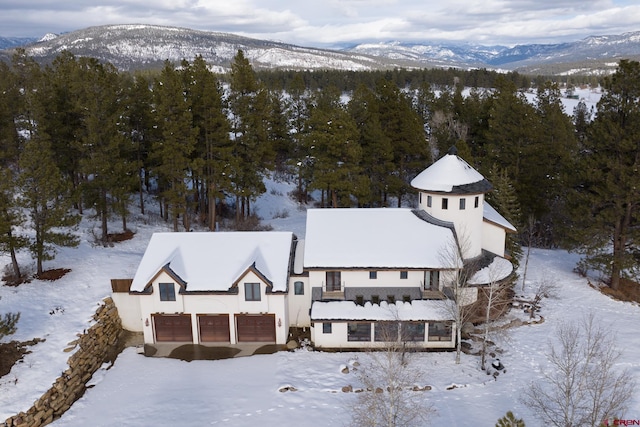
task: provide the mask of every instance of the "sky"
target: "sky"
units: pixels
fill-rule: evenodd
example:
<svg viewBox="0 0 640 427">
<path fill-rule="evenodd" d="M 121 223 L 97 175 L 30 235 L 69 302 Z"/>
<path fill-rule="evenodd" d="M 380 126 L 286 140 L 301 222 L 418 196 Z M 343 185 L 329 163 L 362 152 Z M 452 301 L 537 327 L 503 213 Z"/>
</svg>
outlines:
<svg viewBox="0 0 640 427">
<path fill-rule="evenodd" d="M 63 33 L 98 25 L 119 24 L 150 24 L 182 27 L 200 30 L 226 32 L 256 38 L 283 42 L 310 47 L 329 47 L 380 41 L 475 43 L 485 45 L 508 45 L 576 41 L 592 35 L 611 35 L 640 30 L 640 0 L 338 0 L 157 0 L 152 2 L 147 0 L 3 0 L 0 4 L 0 37 L 40 37 L 48 33 Z"/>
</svg>

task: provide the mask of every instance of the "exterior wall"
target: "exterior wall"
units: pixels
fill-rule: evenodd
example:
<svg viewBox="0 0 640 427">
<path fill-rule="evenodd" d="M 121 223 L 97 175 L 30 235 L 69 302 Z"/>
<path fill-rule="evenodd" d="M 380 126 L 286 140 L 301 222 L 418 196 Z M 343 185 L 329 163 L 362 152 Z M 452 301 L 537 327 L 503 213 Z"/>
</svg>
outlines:
<svg viewBox="0 0 640 427">
<path fill-rule="evenodd" d="M 310 311 L 312 290 L 310 286 L 308 277 L 295 276 L 290 278 L 288 298 L 288 312 L 289 320 L 288 324 L 292 327 L 310 327 Z M 302 282 L 304 286 L 304 295 L 295 295 L 295 282 Z"/>
<path fill-rule="evenodd" d="M 354 287 L 363 288 L 363 287 L 372 288 L 407 287 L 414 287 L 421 288 L 424 282 L 425 274 L 425 270 L 407 270 L 407 279 L 400 279 L 400 270 L 377 270 L 373 269 L 343 270 L 337 269 L 329 271 L 341 271 L 341 280 L 342 288 Z M 313 270 L 309 272 L 309 282 L 311 287 L 322 287 L 323 291 L 326 291 L 326 270 Z M 369 271 L 377 271 L 377 279 L 369 279 Z"/>
<path fill-rule="evenodd" d="M 502 228 L 491 223 L 484 221 L 482 227 L 483 245 L 483 249 L 500 256 L 504 257 L 505 253 L 506 231 Z"/>
<path fill-rule="evenodd" d="M 140 295 L 129 294 L 128 292 L 112 292 L 112 299 L 118 311 L 123 329 L 133 332 L 143 332 L 143 325 L 140 302 Z"/>
<path fill-rule="evenodd" d="M 343 349 L 360 348 L 378 348 L 385 347 L 387 343 L 374 340 L 375 322 L 372 322 L 371 333 L 371 337 L 369 341 L 348 341 L 348 333 L 347 335 L 348 322 L 341 321 L 331 322 L 333 331 L 329 334 L 323 332 L 323 322 L 315 322 L 311 329 L 311 339 L 315 347 L 320 348 Z M 451 336 L 449 341 L 429 341 L 428 336 L 429 324 L 425 321 L 425 337 L 424 341 L 413 341 L 409 343 L 416 348 L 430 348 L 449 349 L 455 347 L 455 326 L 451 328 Z"/>
<path fill-rule="evenodd" d="M 437 219 L 454 223 L 457 236 L 460 241 L 463 248 L 463 255 L 465 259 L 474 258 L 481 255 L 483 233 L 482 235 L 483 214 L 484 194 L 467 194 L 463 195 L 420 192 L 419 199 L 419 208 L 426 212 Z M 460 200 L 465 198 L 465 209 L 460 210 Z M 442 209 L 442 204 L 445 197 L 448 201 L 447 209 Z M 427 204 L 428 196 L 431 196 L 431 208 Z M 478 208 L 475 207 L 475 198 L 478 197 Z"/>
<path fill-rule="evenodd" d="M 267 285 L 254 273 L 250 272 L 238 282 L 238 294 L 179 294 L 179 285 L 175 283 L 176 295 L 176 301 L 160 301 L 159 283 L 174 283 L 172 278 L 163 272 L 152 282 L 152 293 L 148 295 L 139 295 L 144 337 L 145 343 L 155 343 L 155 338 L 152 314 L 191 314 L 193 344 L 199 344 L 198 314 L 229 314 L 230 338 L 231 345 L 237 343 L 235 314 L 275 314 L 276 328 L 276 344 L 285 344 L 288 337 L 289 325 L 287 314 L 287 295 L 282 293 L 272 294 L 266 294 Z M 260 283 L 261 301 L 245 301 L 244 283 Z"/>
</svg>

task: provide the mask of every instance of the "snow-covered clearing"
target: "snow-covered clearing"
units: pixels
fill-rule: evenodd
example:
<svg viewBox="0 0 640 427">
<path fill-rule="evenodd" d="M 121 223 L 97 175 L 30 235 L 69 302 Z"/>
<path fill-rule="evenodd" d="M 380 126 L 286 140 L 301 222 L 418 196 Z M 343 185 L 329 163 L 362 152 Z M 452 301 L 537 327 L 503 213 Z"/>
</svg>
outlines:
<svg viewBox="0 0 640 427">
<path fill-rule="evenodd" d="M 340 391 L 345 385 L 359 386 L 353 373 L 343 374 L 341 368 L 366 355 L 362 353 L 327 353 L 302 350 L 216 361 L 184 361 L 145 357 L 128 348 L 118 358 L 112 368 L 99 370 L 92 380 L 93 387 L 60 419 L 54 422 L 55 426 L 231 425 L 235 426 L 276 425 L 318 426 L 347 424 L 357 395 Z M 640 385 L 640 307 L 636 304 L 615 301 L 603 295 L 572 271 L 578 257 L 563 251 L 533 249 L 525 284 L 529 290 L 544 279 L 558 284 L 557 298 L 545 299 L 542 306 L 543 323 L 512 328 L 507 336 L 499 337 L 498 344 L 505 352 L 499 356 L 507 371 L 495 379 L 479 369 L 479 357 L 464 355 L 460 366 L 454 363 L 454 353 L 422 353 L 415 355 L 424 372 L 424 385 L 430 385 L 432 390 L 419 392 L 438 409 L 432 425 L 471 426 L 491 426 L 510 409 L 529 426 L 542 425 L 518 399 L 528 383 L 541 377 L 541 371 L 547 367 L 546 354 L 556 326 L 564 320 L 579 320 L 587 313 L 592 313 L 599 322 L 609 325 L 623 354 L 617 367 L 627 368 Z M 44 268 L 72 268 L 71 272 L 56 282 L 34 281 L 16 288 L 0 286 L 0 313 L 21 311 L 17 334 L 4 339 L 28 340 L 39 336 L 47 340 L 32 347 L 32 352 L 6 376 L 0 379 L 0 421 L 30 407 L 64 370 L 70 354 L 63 351 L 71 341 L 91 324 L 91 317 L 102 298 L 110 294 L 110 278 L 132 278 L 153 231 L 168 231 L 161 221 L 144 217 L 135 222 L 135 239 L 107 248 L 93 246 L 86 236 L 78 249 L 61 249 L 56 259 L 46 264 Z M 291 185 L 270 181 L 267 192 L 255 204 L 260 215 L 277 230 L 289 230 L 303 238 L 305 212 L 287 197 Z M 628 413 L 619 416 L 629 419 L 640 419 L 640 390 L 633 397 Z M 512 310 L 510 317 L 527 319 L 522 311 Z M 92 223 L 82 222 L 84 236 Z M 295 391 L 278 391 L 285 386 L 294 387 Z"/>
</svg>

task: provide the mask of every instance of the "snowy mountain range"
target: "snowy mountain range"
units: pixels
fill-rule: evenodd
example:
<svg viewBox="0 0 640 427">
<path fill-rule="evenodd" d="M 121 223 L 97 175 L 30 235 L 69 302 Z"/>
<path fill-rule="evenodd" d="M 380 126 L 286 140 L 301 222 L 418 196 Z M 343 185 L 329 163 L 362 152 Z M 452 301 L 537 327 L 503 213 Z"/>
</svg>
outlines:
<svg viewBox="0 0 640 427">
<path fill-rule="evenodd" d="M 620 58 L 640 59 L 640 31 L 618 35 L 589 37 L 579 41 L 559 44 L 542 44 L 520 45 L 512 47 L 446 43 L 414 43 L 394 42 L 370 43 L 326 49 L 308 48 L 285 43 L 248 38 L 232 34 L 152 25 L 108 25 L 88 28 L 60 35 L 48 34 L 40 40 L 0 38 L 0 60 L 10 58 L 12 48 L 23 46 L 29 55 L 43 62 L 49 62 L 61 52 L 67 50 L 78 56 L 91 56 L 111 63 L 123 70 L 157 67 L 166 59 L 175 62 L 201 55 L 207 62 L 221 71 L 228 67 L 233 57 L 241 48 L 256 68 L 317 69 L 368 70 L 401 67 L 409 68 L 444 67 L 503 69 L 535 74 L 588 73 L 601 73 L 613 69 Z"/>
</svg>

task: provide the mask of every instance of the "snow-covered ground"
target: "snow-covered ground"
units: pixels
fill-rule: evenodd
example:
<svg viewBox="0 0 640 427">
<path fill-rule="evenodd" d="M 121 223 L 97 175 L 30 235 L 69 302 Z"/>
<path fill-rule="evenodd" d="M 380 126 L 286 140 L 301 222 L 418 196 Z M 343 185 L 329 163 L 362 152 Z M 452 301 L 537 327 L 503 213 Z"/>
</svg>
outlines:
<svg viewBox="0 0 640 427">
<path fill-rule="evenodd" d="M 111 368 L 98 370 L 91 382 L 95 384 L 54 426 L 231 425 L 235 426 L 276 425 L 318 426 L 348 424 L 356 393 L 342 393 L 342 386 L 358 386 L 354 374 L 342 374 L 340 369 L 362 355 L 357 353 L 327 353 L 302 350 L 216 361 L 184 361 L 144 357 L 127 348 Z M 572 272 L 578 257 L 564 251 L 533 249 L 525 286 L 530 289 L 545 279 L 558 285 L 557 298 L 544 299 L 542 309 L 543 323 L 512 328 L 507 336 L 498 338 L 498 344 L 505 352 L 499 356 L 508 371 L 495 379 L 479 370 L 479 357 L 464 355 L 460 365 L 454 364 L 454 353 L 421 353 L 416 356 L 424 372 L 423 385 L 430 385 L 433 390 L 422 392 L 425 400 L 438 409 L 432 425 L 471 426 L 491 426 L 510 409 L 530 427 L 542 425 L 518 399 L 527 384 L 540 378 L 548 363 L 545 356 L 557 325 L 564 320 L 580 320 L 588 312 L 611 330 L 622 353 L 617 368 L 627 368 L 640 386 L 640 305 L 610 299 L 588 285 L 587 280 Z M 132 278 L 153 231 L 168 231 L 163 221 L 152 215 L 138 218 L 134 225 L 135 239 L 107 248 L 92 245 L 87 233 L 94 224 L 85 220 L 80 230 L 85 236 L 77 249 L 61 249 L 55 260 L 45 264 L 45 268 L 72 268 L 71 272 L 56 282 L 35 281 L 16 287 L 0 286 L 0 313 L 21 311 L 17 334 L 4 339 L 28 340 L 38 337 L 47 340 L 32 347 L 32 352 L 5 377 L 0 378 L 0 421 L 28 408 L 46 391 L 65 368 L 69 354 L 63 351 L 76 336 L 90 326 L 92 316 L 101 300 L 110 294 L 110 278 Z M 287 195 L 292 188 L 290 184 L 269 181 L 267 192 L 255 204 L 259 215 L 276 230 L 289 230 L 304 238 L 305 213 Z M 640 419 L 640 393 L 640 389 L 634 393 L 628 413 L 619 415 L 627 419 Z M 509 315 L 515 318 L 526 318 L 522 312 L 514 309 Z M 278 391 L 285 386 L 295 387 L 296 391 Z M 27 254 L 21 254 L 22 263 L 28 263 Z M 0 262 L 5 265 L 9 260 L 4 256 Z"/>
</svg>

